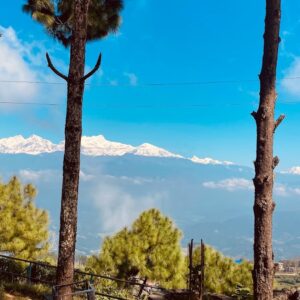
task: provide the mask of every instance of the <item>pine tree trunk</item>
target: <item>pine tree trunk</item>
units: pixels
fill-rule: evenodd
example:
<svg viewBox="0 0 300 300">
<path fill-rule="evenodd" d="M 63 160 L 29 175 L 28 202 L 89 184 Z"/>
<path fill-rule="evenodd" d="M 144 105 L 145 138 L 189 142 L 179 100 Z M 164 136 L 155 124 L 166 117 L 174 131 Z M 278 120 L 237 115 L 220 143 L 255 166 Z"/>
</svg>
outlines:
<svg viewBox="0 0 300 300">
<path fill-rule="evenodd" d="M 84 75 L 85 57 L 85 50 L 87 31 L 87 15 L 89 0 L 74 0 L 74 18 L 75 22 L 72 36 L 68 82 L 67 107 L 67 111 L 65 127 L 65 149 L 63 167 L 63 176 L 61 206 L 60 227 L 57 280 L 57 285 L 64 285 L 73 283 L 75 253 L 77 226 L 77 210 L 79 181 L 80 163 L 80 151 L 82 131 L 82 104 L 84 89 L 84 83 L 82 79 Z M 59 289 L 59 295 L 67 294 L 71 293 L 71 286 L 67 286 Z M 72 297 L 67 297 L 63 300 L 70 299 Z"/>
<path fill-rule="evenodd" d="M 252 113 L 257 125 L 257 142 L 254 183 L 255 189 L 255 197 L 254 210 L 255 220 L 254 253 L 254 269 L 253 273 L 254 289 L 254 299 L 259 300 L 271 300 L 273 297 L 273 278 L 274 274 L 273 265 L 272 236 L 272 216 L 275 205 L 272 198 L 273 188 L 273 170 L 278 163 L 278 157 L 273 158 L 273 136 L 276 128 L 279 124 L 283 117 L 276 122 L 274 120 L 274 113 L 276 97 L 276 92 L 275 88 L 276 80 L 276 72 L 278 53 L 280 21 L 281 9 L 281 0 L 266 0 L 266 11 L 264 41 L 264 49 L 261 74 L 260 75 L 260 101 L 258 111 Z"/>
</svg>

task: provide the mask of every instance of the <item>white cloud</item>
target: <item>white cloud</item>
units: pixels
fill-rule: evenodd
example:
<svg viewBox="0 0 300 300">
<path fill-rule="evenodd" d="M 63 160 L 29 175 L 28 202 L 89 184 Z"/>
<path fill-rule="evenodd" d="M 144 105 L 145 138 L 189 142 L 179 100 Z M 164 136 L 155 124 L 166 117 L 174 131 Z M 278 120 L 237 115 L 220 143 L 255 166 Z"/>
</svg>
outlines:
<svg viewBox="0 0 300 300">
<path fill-rule="evenodd" d="M 218 181 L 213 181 L 203 182 L 202 185 L 207 188 L 212 189 L 222 189 L 231 192 L 242 190 L 254 191 L 254 186 L 252 180 L 250 180 L 243 178 L 230 178 Z M 282 197 L 286 197 L 291 196 L 296 194 L 300 194 L 300 188 L 292 188 L 280 183 L 276 183 L 274 186 L 274 195 Z"/>
<path fill-rule="evenodd" d="M 163 192 L 137 196 L 131 194 L 111 182 L 102 180 L 102 181 L 92 192 L 92 196 L 96 207 L 99 211 L 101 218 L 103 229 L 106 232 L 114 232 L 122 228 L 122 227 L 130 225 L 138 216 L 142 211 L 156 206 L 156 204 L 168 196 Z"/>
<path fill-rule="evenodd" d="M 230 178 L 226 179 L 218 181 L 213 181 L 203 182 L 202 185 L 207 188 L 212 189 L 224 189 L 228 191 L 245 190 L 252 190 L 253 188 L 253 182 L 250 180 L 242 178 Z"/>
<path fill-rule="evenodd" d="M 284 78 L 281 81 L 281 85 L 284 90 L 290 94 L 296 96 L 300 96 L 300 78 L 294 78 L 296 77 L 300 77 L 300 57 L 295 57 L 294 60 L 289 68 L 284 72 L 285 74 Z"/>
<path fill-rule="evenodd" d="M 81 170 L 80 171 L 80 180 L 84 181 L 85 182 L 92 180 L 96 177 L 95 176 L 91 174 L 88 174 L 84 172 Z"/>
<path fill-rule="evenodd" d="M 141 185 L 146 183 L 150 183 L 154 182 L 154 179 L 152 178 L 135 177 L 134 177 L 122 176 L 119 178 L 127 182 L 137 185 Z"/>
<path fill-rule="evenodd" d="M 287 174 L 300 175 L 300 166 L 295 166 L 286 171 L 282 171 L 281 173 L 283 174 Z"/>
<path fill-rule="evenodd" d="M 208 165 L 206 164 L 219 165 L 234 165 L 234 163 L 229 161 L 222 161 L 216 160 L 212 158 L 207 157 L 205 158 L 200 158 L 196 156 L 193 156 L 190 160 L 195 163 L 203 164 Z"/>
<path fill-rule="evenodd" d="M 135 75 L 137 74 L 125 72 L 123 73 L 129 80 L 129 82 L 131 86 L 136 86 L 138 82 L 138 77 Z"/>
<path fill-rule="evenodd" d="M 24 57 L 27 52 L 24 48 L 20 43 L 13 28 L 4 28 L 0 26 L 0 29 L 2 33 L 2 36 L 0 40 L 0 81 L 37 81 L 36 75 L 30 68 L 29 63 L 25 61 Z M 2 101 L 27 101 L 37 95 L 38 89 L 36 85 L 22 84 L 9 84 L 3 87 L 3 83 L 0 89 L 0 97 Z"/>
<path fill-rule="evenodd" d="M 62 175 L 57 172 L 58 171 L 52 170 L 37 170 L 39 171 L 28 169 L 24 169 L 19 171 L 19 175 L 22 180 L 29 182 L 45 181 L 49 181 L 54 178 L 58 178 Z"/>
<path fill-rule="evenodd" d="M 297 195 L 300 195 L 300 188 L 293 188 L 293 192 Z"/>
<path fill-rule="evenodd" d="M 86 240 L 88 239 L 87 236 L 79 234 L 77 234 L 77 237 L 81 239 Z"/>
<path fill-rule="evenodd" d="M 57 98 L 65 95 L 65 89 L 64 85 L 52 85 L 29 83 L 27 82 L 38 82 L 42 81 L 57 82 L 60 80 L 47 69 L 47 65 L 45 57 L 46 49 L 42 42 L 33 41 L 31 42 L 27 42 L 20 39 L 15 31 L 11 26 L 7 28 L 0 26 L 0 30 L 2 34 L 0 41 L 0 58 L 1 62 L 0 67 L 0 81 L 7 81 L 0 84 L 0 97 L 2 101 L 13 102 L 58 102 Z M 11 105 L 1 106 L 1 111 L 9 111 L 19 109 L 21 106 Z M 65 71 L 66 67 L 60 60 L 59 62 L 59 68 L 61 68 Z M 14 81 L 22 81 L 17 83 Z"/>
<path fill-rule="evenodd" d="M 282 184 L 275 184 L 274 189 L 274 194 L 278 196 L 286 197 L 290 195 L 293 192 L 292 189 L 291 189 L 286 186 Z"/>
<path fill-rule="evenodd" d="M 274 192 L 276 195 L 286 197 L 296 195 L 300 195 L 300 188 L 296 187 L 290 187 L 283 185 L 278 185 L 274 187 Z"/>
<path fill-rule="evenodd" d="M 290 38 L 290 37 L 294 35 L 293 30 L 291 31 L 284 30 L 282 33 L 280 47 L 280 55 L 283 56 L 294 59 L 296 57 L 292 52 L 288 51 L 287 43 Z"/>
</svg>

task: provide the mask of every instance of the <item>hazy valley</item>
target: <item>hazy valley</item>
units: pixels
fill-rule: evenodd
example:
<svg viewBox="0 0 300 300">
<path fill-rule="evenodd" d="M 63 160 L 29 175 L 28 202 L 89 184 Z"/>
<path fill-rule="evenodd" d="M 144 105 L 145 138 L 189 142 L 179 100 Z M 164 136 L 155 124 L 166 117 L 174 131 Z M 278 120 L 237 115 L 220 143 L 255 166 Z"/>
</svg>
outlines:
<svg viewBox="0 0 300 300">
<path fill-rule="evenodd" d="M 131 223 L 141 211 L 151 207 L 157 207 L 164 213 L 173 218 L 183 233 L 182 247 L 186 247 L 187 242 L 193 237 L 197 242 L 202 238 L 208 243 L 230 256 L 252 258 L 253 228 L 253 189 L 252 185 L 253 169 L 208 158 L 198 158 L 188 159 L 148 144 L 137 147 L 108 141 L 101 136 L 82 139 L 83 150 L 81 165 L 81 175 L 79 205 L 79 216 L 77 252 L 87 253 L 98 250 L 103 237 Z M 5 140 L 6 150 L 1 146 L 4 142 L 0 139 L 0 152 L 10 152 L 0 154 L 1 174 L 4 180 L 13 175 L 18 175 L 25 182 L 32 182 L 38 187 L 37 205 L 48 210 L 52 220 L 51 227 L 57 237 L 59 220 L 62 164 L 63 154 L 59 146 L 35 136 L 28 139 L 14 138 L 8 144 Z M 300 210 L 298 174 L 277 173 L 274 198 L 277 203 L 274 218 L 274 244 L 276 259 L 300 256 L 300 235 L 298 231 L 300 221 L 298 217 Z M 53 241 L 58 240 L 54 236 Z"/>
</svg>

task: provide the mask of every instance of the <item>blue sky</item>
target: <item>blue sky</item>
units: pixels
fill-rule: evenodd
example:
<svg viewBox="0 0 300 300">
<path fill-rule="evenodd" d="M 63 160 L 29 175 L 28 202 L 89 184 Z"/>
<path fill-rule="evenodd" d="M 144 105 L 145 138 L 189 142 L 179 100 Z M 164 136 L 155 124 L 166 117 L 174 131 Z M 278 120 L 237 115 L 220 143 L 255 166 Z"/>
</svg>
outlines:
<svg viewBox="0 0 300 300">
<path fill-rule="evenodd" d="M 264 1 L 254 0 L 249 2 L 236 0 L 226 1 L 172 0 L 125 0 L 125 8 L 122 13 L 123 22 L 119 32 L 103 40 L 89 44 L 87 50 L 87 69 L 93 66 L 100 51 L 103 55 L 101 71 L 92 78 L 85 91 L 83 122 L 84 135 L 102 134 L 108 139 L 136 145 L 148 142 L 186 156 L 209 156 L 217 159 L 233 161 L 245 165 L 251 165 L 255 155 L 255 125 L 249 113 L 256 108 L 259 87 L 257 76 L 260 72 L 264 24 Z M 55 65 L 67 73 L 68 51 L 48 36 L 42 27 L 21 11 L 22 0 L 10 0 L 0 12 L 0 30 L 3 34 L 0 44 L 0 80 L 20 80 L 58 82 L 63 83 L 50 72 L 44 58 L 45 51 L 49 51 Z M 300 143 L 299 129 L 300 121 L 300 79 L 284 79 L 300 76 L 300 33 L 299 0 L 284 0 L 282 4 L 281 44 L 278 66 L 278 97 L 277 114 L 284 113 L 287 117 L 276 133 L 275 152 L 281 158 L 280 169 L 300 165 L 299 147 Z M 0 101 L 56 103 L 56 106 L 37 106 L 0 104 L 0 138 L 21 134 L 25 136 L 37 134 L 56 142 L 63 140 L 66 91 L 63 84 L 48 85 L 44 84 L 7 83 L 1 82 L 0 87 Z M 186 85 L 170 84 L 171 83 L 201 82 L 202 84 Z M 156 86 L 151 83 L 160 83 L 164 85 Z"/>
</svg>

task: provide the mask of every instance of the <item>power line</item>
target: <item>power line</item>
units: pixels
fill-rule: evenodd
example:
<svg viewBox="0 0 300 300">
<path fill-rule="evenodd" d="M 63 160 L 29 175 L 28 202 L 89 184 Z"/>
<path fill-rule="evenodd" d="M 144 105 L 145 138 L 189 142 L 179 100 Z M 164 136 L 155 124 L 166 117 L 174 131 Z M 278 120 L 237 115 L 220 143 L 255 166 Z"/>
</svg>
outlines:
<svg viewBox="0 0 300 300">
<path fill-rule="evenodd" d="M 0 80 L 0 83 L 15 83 L 19 84 L 18 83 L 22 84 L 26 83 L 24 84 L 40 84 L 61 85 L 66 84 L 63 82 L 56 82 L 40 81 L 35 81 L 19 80 Z"/>
<path fill-rule="evenodd" d="M 167 82 L 158 82 L 134 84 L 127 84 L 123 83 L 119 84 L 101 83 L 84 83 L 88 86 L 119 87 L 149 87 L 172 86 L 189 86 L 206 85 L 229 84 L 258 82 L 258 79 L 241 79 L 239 80 L 223 80 L 193 81 L 189 81 Z M 0 80 L 0 83 L 28 84 L 36 84 L 59 85 L 65 85 L 65 82 L 60 82 L 38 81 L 16 80 Z M 295 76 L 297 77 L 292 77 L 280 78 L 277 80 L 299 80 L 300 76 Z"/>
<path fill-rule="evenodd" d="M 227 107 L 238 106 L 236 107 L 247 105 L 258 105 L 258 101 L 254 102 L 242 102 L 242 101 L 231 103 L 228 101 L 223 101 L 223 103 L 218 102 L 202 103 L 180 104 L 138 104 L 134 105 L 126 104 L 114 104 L 116 105 L 108 104 L 99 105 L 92 103 L 91 106 L 99 109 L 156 109 L 177 109 L 194 108 L 217 107 L 222 108 Z M 32 102 L 10 101 L 0 101 L 0 106 L 1 104 L 8 105 L 24 105 L 47 106 L 58 106 L 63 103 L 52 103 Z M 281 105 L 300 104 L 300 101 L 290 101 L 286 100 L 285 102 L 277 102 L 276 105 Z"/>
<path fill-rule="evenodd" d="M 12 101 L 0 101 L 0 104 L 13 105 L 29 105 L 46 106 L 57 106 L 60 104 L 56 103 L 48 103 L 32 102 L 28 102 Z"/>
<path fill-rule="evenodd" d="M 126 104 L 122 104 L 110 105 L 112 104 L 104 105 L 97 105 L 90 103 L 92 107 L 95 107 L 101 109 L 193 109 L 209 107 L 217 107 L 221 108 L 228 107 L 239 107 L 247 105 L 258 105 L 258 101 L 256 102 L 241 102 L 230 103 L 229 101 L 221 103 L 219 102 L 202 103 L 180 104 L 139 104 L 134 105 Z M 47 103 L 31 102 L 9 101 L 0 101 L 0 105 L 24 105 L 47 106 L 59 106 L 59 103 Z M 300 104 L 300 101 L 287 101 L 283 102 L 277 102 L 277 105 L 281 105 Z"/>
<path fill-rule="evenodd" d="M 211 107 L 218 106 L 221 104 L 219 103 L 213 103 L 207 104 L 203 103 L 205 104 L 181 104 L 175 105 L 177 104 L 167 105 L 169 104 L 163 105 L 154 105 L 152 104 L 138 105 L 97 105 L 96 104 L 97 108 L 108 109 L 132 109 L 136 108 L 141 109 L 162 109 L 183 108 L 192 108 Z M 227 106 L 241 106 L 248 103 L 224 103 L 223 102 L 222 107 Z"/>
<path fill-rule="evenodd" d="M 257 106 L 258 104 L 258 100 L 256 103 L 252 102 L 227 103 L 214 103 L 192 104 L 182 104 L 174 105 L 176 104 L 168 105 L 169 104 L 163 105 L 155 105 L 151 104 L 147 105 L 113 105 L 95 105 L 91 104 L 92 107 L 95 107 L 101 109 L 189 109 L 206 108 L 213 107 L 223 109 L 221 108 L 228 107 L 239 107 L 247 105 L 252 105 Z M 275 104 L 280 105 L 300 104 L 300 101 L 291 101 L 289 102 L 278 102 Z"/>
</svg>

